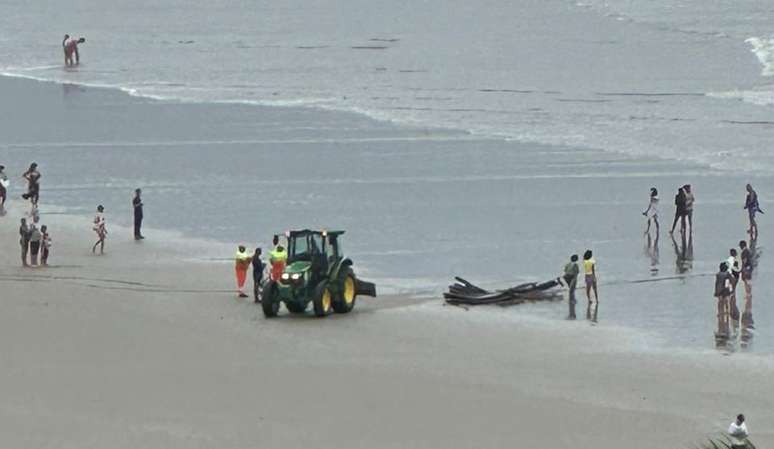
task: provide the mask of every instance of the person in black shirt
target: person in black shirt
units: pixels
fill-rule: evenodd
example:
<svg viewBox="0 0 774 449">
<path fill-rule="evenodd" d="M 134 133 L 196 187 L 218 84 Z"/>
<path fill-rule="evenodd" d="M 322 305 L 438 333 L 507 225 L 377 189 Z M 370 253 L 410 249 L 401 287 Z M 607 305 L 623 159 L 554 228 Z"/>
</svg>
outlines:
<svg viewBox="0 0 774 449">
<path fill-rule="evenodd" d="M 671 235 L 674 231 L 679 219 L 681 222 L 681 232 L 685 232 L 685 222 L 687 213 L 686 208 L 686 197 L 684 189 L 682 187 L 678 189 L 678 193 L 675 197 L 675 205 L 676 207 L 674 219 L 670 233 Z"/>
<path fill-rule="evenodd" d="M 145 238 L 141 233 L 141 229 L 143 217 L 143 204 L 141 198 L 141 189 L 135 189 L 135 196 L 133 200 L 134 218 L 134 236 L 135 240 L 140 240 Z"/>
</svg>

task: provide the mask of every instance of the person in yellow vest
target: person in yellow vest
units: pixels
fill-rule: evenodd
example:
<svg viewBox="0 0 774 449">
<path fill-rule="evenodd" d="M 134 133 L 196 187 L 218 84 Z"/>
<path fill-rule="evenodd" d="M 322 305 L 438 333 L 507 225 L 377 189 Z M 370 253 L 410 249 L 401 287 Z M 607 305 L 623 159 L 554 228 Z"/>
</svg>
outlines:
<svg viewBox="0 0 774 449">
<path fill-rule="evenodd" d="M 247 272 L 253 258 L 248 253 L 244 246 L 240 245 L 235 257 L 235 268 L 238 292 L 239 298 L 245 298 L 249 296 L 243 291 L 246 280 Z"/>
<path fill-rule="evenodd" d="M 269 260 L 271 265 L 271 270 L 270 277 L 272 281 L 278 281 L 280 278 L 285 268 L 287 262 L 288 256 L 287 252 L 282 245 L 278 245 L 271 251 Z"/>
<path fill-rule="evenodd" d="M 587 319 L 591 319 L 591 306 L 592 302 L 591 297 L 591 291 L 593 288 L 596 306 L 594 316 L 596 322 L 596 312 L 598 308 L 598 297 L 596 271 L 596 264 L 591 250 L 587 250 L 584 254 L 583 260 L 583 264 L 585 276 L 586 292 L 588 302 L 587 311 Z"/>
</svg>

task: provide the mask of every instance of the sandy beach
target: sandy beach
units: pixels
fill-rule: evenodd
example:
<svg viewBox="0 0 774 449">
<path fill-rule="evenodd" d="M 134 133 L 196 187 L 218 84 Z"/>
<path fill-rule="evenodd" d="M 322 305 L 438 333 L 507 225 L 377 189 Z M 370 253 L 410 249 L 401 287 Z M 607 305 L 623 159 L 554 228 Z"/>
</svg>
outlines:
<svg viewBox="0 0 774 449">
<path fill-rule="evenodd" d="M 89 217 L 53 215 L 44 219 L 55 234 L 50 268 L 21 269 L 16 246 L 16 224 L 23 206 L 16 202 L 0 223 L 0 351 L 3 368 L 0 372 L 0 441 L 4 447 L 111 448 L 184 448 L 199 447 L 332 448 L 529 447 L 560 448 L 590 447 L 615 448 L 685 447 L 723 429 L 738 411 L 744 410 L 758 448 L 774 444 L 771 358 L 753 355 L 639 350 L 636 335 L 611 327 L 528 319 L 513 321 L 494 309 L 468 311 L 442 306 L 439 298 L 421 301 L 389 296 L 360 301 L 352 314 L 317 320 L 310 315 L 265 320 L 256 304 L 234 297 L 231 263 L 184 261 L 188 255 L 150 239 L 139 244 L 132 240 L 128 229 L 112 226 L 106 256 L 91 255 Z"/>
</svg>

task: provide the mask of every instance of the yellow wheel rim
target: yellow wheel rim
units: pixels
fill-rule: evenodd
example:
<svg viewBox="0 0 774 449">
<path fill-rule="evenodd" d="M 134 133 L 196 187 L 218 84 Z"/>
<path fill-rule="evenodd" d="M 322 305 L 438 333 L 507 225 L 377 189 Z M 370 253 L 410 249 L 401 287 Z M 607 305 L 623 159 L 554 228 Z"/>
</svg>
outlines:
<svg viewBox="0 0 774 449">
<path fill-rule="evenodd" d="M 344 283 L 344 287 L 343 298 L 346 304 L 350 305 L 354 302 L 355 296 L 355 281 L 351 276 L 347 276 Z"/>
<path fill-rule="evenodd" d="M 330 291 L 326 288 L 323 293 L 322 298 L 322 302 L 323 310 L 327 312 L 331 307 L 331 301 L 332 303 Z"/>
</svg>

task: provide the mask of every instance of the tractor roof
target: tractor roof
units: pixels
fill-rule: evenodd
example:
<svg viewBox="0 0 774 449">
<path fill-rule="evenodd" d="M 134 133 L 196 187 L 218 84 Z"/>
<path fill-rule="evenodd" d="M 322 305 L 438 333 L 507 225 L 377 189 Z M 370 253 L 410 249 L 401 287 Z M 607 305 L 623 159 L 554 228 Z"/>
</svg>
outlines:
<svg viewBox="0 0 774 449">
<path fill-rule="evenodd" d="M 336 236 L 341 235 L 346 232 L 342 230 L 313 230 L 305 229 L 303 230 L 290 230 L 285 234 L 289 237 L 296 237 L 308 235 L 320 235 L 324 236 L 327 235 L 332 235 Z"/>
</svg>

